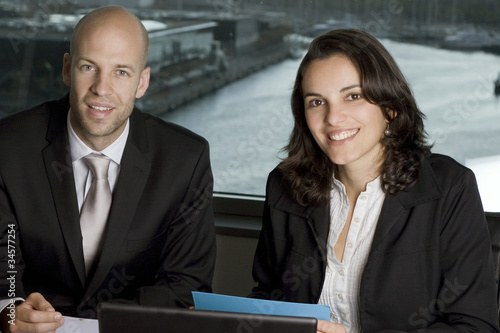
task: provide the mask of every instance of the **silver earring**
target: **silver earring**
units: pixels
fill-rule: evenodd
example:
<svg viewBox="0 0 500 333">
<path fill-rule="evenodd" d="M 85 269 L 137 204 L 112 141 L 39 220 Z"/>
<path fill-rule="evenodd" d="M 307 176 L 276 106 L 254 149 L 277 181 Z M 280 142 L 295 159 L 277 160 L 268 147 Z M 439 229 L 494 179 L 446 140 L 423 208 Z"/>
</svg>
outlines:
<svg viewBox="0 0 500 333">
<path fill-rule="evenodd" d="M 387 126 L 384 132 L 385 136 L 389 136 L 387 137 L 391 136 L 392 132 L 389 126 L 389 123 L 387 123 Z"/>
</svg>

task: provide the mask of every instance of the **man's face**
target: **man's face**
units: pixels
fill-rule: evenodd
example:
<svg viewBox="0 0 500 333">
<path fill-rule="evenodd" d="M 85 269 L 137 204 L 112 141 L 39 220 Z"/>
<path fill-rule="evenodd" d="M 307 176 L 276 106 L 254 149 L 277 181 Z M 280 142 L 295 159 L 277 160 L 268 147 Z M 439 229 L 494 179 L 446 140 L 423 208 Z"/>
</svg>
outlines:
<svg viewBox="0 0 500 333">
<path fill-rule="evenodd" d="M 70 121 L 76 133 L 87 145 L 96 150 L 102 150 L 119 137 L 125 127 L 128 118 L 133 110 L 135 99 L 143 96 L 149 84 L 149 68 L 143 69 L 143 51 L 141 35 L 131 25 L 127 25 L 123 22 L 114 25 L 109 22 L 97 26 L 86 24 L 91 27 L 82 28 L 75 40 L 73 55 L 65 54 L 64 59 L 63 75 L 64 81 L 70 88 Z"/>
</svg>

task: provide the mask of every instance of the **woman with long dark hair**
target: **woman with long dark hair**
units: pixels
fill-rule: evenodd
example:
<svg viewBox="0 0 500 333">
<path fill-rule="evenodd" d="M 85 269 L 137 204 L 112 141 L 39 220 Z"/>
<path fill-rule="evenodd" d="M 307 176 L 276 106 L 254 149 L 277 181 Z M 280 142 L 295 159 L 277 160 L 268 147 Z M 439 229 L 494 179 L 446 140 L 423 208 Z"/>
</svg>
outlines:
<svg viewBox="0 0 500 333">
<path fill-rule="evenodd" d="M 379 41 L 364 31 L 350 29 L 332 31 L 314 39 L 300 65 L 291 98 L 294 126 L 286 151 L 289 155 L 269 174 L 263 225 L 255 257 L 253 275 L 258 284 L 250 296 L 285 301 L 328 304 L 331 310 L 330 322 L 319 321 L 318 332 L 362 332 L 430 330 L 434 331 L 485 332 L 498 332 L 498 313 L 493 265 L 486 222 L 474 175 L 471 171 L 447 156 L 430 153 L 431 146 L 426 143 L 422 112 L 418 108 L 408 84 L 392 57 Z"/>
</svg>

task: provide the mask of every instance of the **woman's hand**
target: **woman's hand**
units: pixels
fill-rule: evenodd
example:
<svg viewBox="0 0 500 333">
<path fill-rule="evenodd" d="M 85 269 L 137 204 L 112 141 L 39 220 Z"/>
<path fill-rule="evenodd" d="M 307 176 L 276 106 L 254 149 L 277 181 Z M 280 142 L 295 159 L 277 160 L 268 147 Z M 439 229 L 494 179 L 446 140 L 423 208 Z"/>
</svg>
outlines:
<svg viewBox="0 0 500 333">
<path fill-rule="evenodd" d="M 336 323 L 332 323 L 327 321 L 322 320 L 318 320 L 317 327 L 317 333 L 346 333 L 346 329 L 340 324 Z"/>
</svg>

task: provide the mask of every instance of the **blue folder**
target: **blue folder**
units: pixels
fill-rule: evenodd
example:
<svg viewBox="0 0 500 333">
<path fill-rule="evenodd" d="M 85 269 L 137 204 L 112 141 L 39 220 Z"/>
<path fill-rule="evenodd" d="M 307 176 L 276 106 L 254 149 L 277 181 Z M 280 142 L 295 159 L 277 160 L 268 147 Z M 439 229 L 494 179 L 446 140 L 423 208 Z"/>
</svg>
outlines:
<svg viewBox="0 0 500 333">
<path fill-rule="evenodd" d="M 330 307 L 326 305 L 316 304 L 295 303 L 291 302 L 274 301 L 224 295 L 218 294 L 199 292 L 192 292 L 195 308 L 199 310 L 205 310 L 233 312 L 287 316 L 308 317 L 330 321 Z"/>
</svg>

